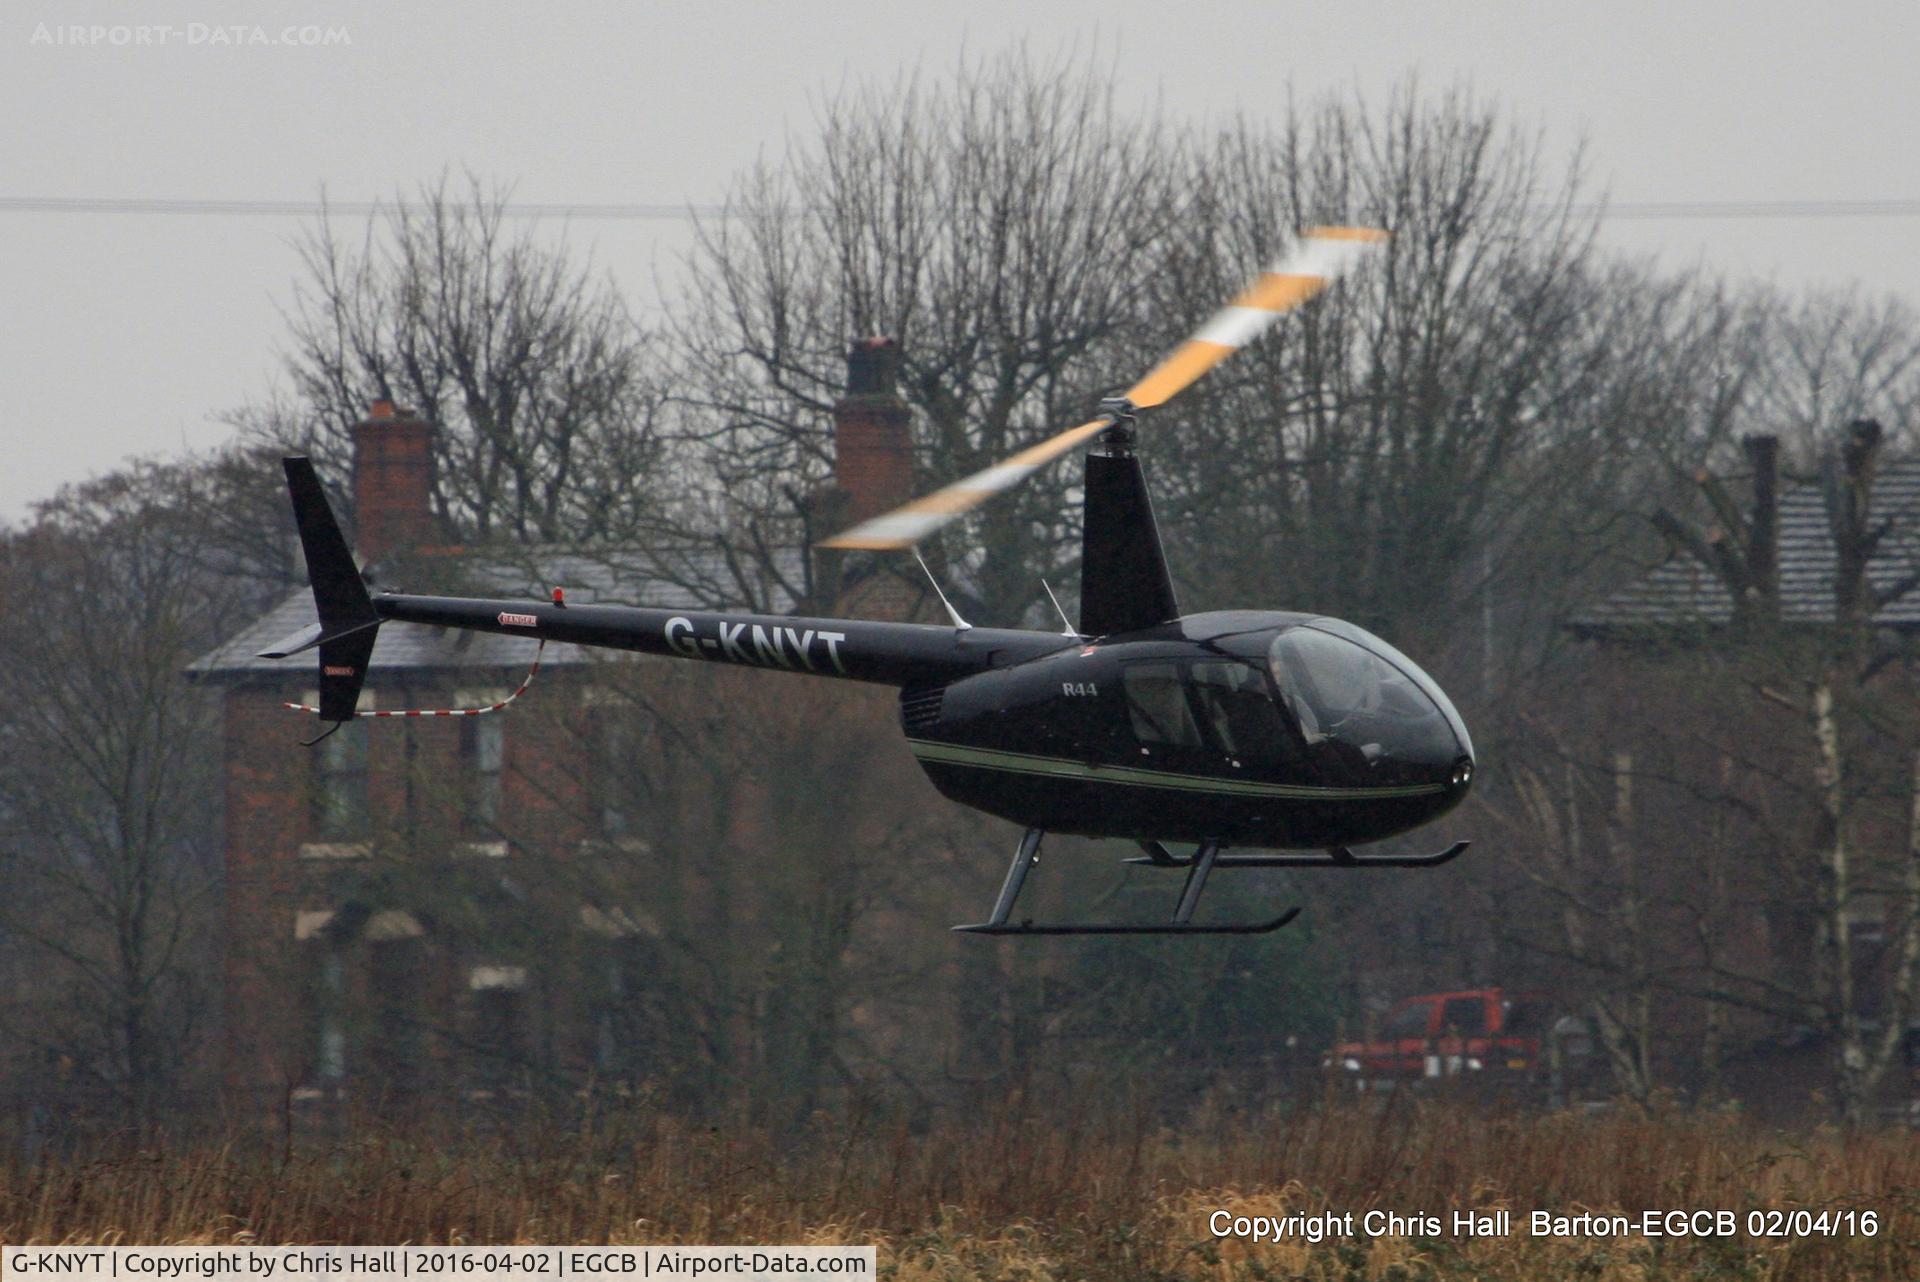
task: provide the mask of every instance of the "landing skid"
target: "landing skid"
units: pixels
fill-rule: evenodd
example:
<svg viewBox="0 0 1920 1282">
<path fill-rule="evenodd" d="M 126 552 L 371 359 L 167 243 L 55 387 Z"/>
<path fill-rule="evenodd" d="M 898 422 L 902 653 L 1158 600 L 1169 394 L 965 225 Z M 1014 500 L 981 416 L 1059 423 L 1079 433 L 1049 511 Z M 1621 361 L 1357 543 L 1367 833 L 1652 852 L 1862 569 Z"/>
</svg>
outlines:
<svg viewBox="0 0 1920 1282">
<path fill-rule="evenodd" d="M 1260 854 L 1219 856 L 1214 862 L 1217 867 L 1266 868 L 1398 868 L 1435 867 L 1449 862 L 1469 848 L 1470 841 L 1461 841 L 1438 853 L 1421 856 L 1386 856 L 1358 857 L 1348 847 L 1331 847 L 1323 855 L 1301 854 Z M 1158 841 L 1139 842 L 1146 855 L 1127 858 L 1126 863 L 1171 868 L 1191 867 L 1196 857 L 1175 856 Z"/>
<path fill-rule="evenodd" d="M 1108 924 L 984 923 L 954 926 L 956 932 L 989 935 L 1251 935 L 1273 932 L 1287 925 L 1302 911 L 1297 905 L 1272 920 L 1261 922 L 1217 924 L 1142 923 Z"/>
<path fill-rule="evenodd" d="M 1150 858 L 1132 861 L 1187 868 L 1188 874 L 1171 920 L 1163 923 L 1057 923 L 1011 922 L 1011 914 L 1029 871 L 1038 863 L 1043 829 L 1031 828 L 1026 831 L 1012 861 L 993 911 L 986 922 L 952 927 L 957 932 L 990 935 L 1151 935 L 1262 934 L 1281 929 L 1301 912 L 1297 906 L 1270 920 L 1240 923 L 1198 924 L 1191 921 L 1211 872 L 1218 866 L 1248 866 L 1235 857 L 1222 857 L 1220 842 L 1204 843 L 1190 859 L 1177 860 L 1156 843 L 1142 843 Z"/>
</svg>

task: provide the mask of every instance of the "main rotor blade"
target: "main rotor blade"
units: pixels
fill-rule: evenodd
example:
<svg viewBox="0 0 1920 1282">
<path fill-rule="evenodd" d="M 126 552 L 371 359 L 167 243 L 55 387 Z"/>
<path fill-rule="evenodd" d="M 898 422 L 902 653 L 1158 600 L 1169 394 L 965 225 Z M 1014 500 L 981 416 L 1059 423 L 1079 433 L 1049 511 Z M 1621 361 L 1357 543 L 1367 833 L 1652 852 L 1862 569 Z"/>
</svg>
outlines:
<svg viewBox="0 0 1920 1282">
<path fill-rule="evenodd" d="M 913 546 L 957 516 L 1024 479 L 1033 472 L 1113 424 L 1114 418 L 1101 417 L 1060 433 L 1014 455 L 1008 459 L 822 542 L 822 547 L 895 551 Z"/>
<path fill-rule="evenodd" d="M 1269 327 L 1280 315 L 1319 294 L 1388 234 L 1369 228 L 1319 227 L 1302 232 L 1292 253 L 1273 267 L 1130 390 L 1126 398 L 1136 408 L 1159 406 Z M 823 541 L 820 546 L 845 549 L 898 550 L 912 547 L 951 521 L 1117 422 L 1114 417 L 1104 416 L 1055 435 L 987 469 Z"/>
<path fill-rule="evenodd" d="M 1162 405 L 1232 353 L 1265 331 L 1279 316 L 1314 297 L 1357 262 L 1374 245 L 1388 238 L 1384 231 L 1354 227 L 1315 227 L 1302 233 L 1292 253 L 1261 275 L 1243 294 L 1213 316 L 1211 320 L 1130 389 L 1126 396 L 1138 409 Z"/>
</svg>

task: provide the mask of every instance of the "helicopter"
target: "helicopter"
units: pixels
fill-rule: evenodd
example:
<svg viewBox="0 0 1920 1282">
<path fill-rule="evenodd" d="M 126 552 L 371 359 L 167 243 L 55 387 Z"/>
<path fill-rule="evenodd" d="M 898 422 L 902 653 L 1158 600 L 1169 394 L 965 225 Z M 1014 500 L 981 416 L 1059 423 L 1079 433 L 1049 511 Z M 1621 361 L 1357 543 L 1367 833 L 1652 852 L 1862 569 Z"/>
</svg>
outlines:
<svg viewBox="0 0 1920 1282">
<path fill-rule="evenodd" d="M 481 631 L 897 687 L 906 744 L 936 789 L 953 801 L 1014 822 L 1024 830 L 988 917 L 954 930 L 991 936 L 1261 934 L 1289 924 L 1299 907 L 1257 921 L 1195 922 L 1204 887 L 1219 868 L 1432 868 L 1458 857 L 1469 842 L 1422 856 L 1353 854 L 1352 847 L 1405 833 L 1454 809 L 1470 789 L 1476 762 L 1468 731 L 1447 695 L 1415 662 L 1381 639 L 1347 622 L 1310 613 L 1240 610 L 1181 615 L 1136 447 L 1137 415 L 1161 405 L 1352 268 L 1387 235 L 1370 228 L 1318 227 L 1302 231 L 1288 253 L 1125 393 L 1102 401 L 1096 416 L 975 474 L 826 540 L 822 546 L 883 552 L 910 550 L 952 520 L 1085 443 L 1080 621 L 1059 632 L 971 626 L 938 591 L 952 625 L 569 604 L 558 587 L 549 602 L 371 593 L 307 457 L 282 461 L 319 620 L 261 653 L 273 659 L 319 649 L 318 717 L 337 727 L 356 716 L 408 715 L 356 709 L 378 628 L 389 621 Z M 1145 853 L 1127 862 L 1186 872 L 1172 915 L 1163 921 L 1038 923 L 1012 915 L 1047 832 L 1131 841 Z"/>
</svg>

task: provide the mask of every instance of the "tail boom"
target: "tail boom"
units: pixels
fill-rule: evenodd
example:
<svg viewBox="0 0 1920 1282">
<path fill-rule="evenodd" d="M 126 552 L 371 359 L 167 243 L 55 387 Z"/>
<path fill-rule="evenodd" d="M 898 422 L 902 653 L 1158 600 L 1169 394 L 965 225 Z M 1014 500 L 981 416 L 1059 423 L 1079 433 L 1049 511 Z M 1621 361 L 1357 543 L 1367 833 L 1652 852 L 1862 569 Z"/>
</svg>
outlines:
<svg viewBox="0 0 1920 1282">
<path fill-rule="evenodd" d="M 381 619 L 531 637 L 537 639 L 896 686 L 947 682 L 993 667 L 1052 652 L 1068 644 L 1059 634 L 873 621 L 630 607 L 386 594 L 372 599 Z"/>
<path fill-rule="evenodd" d="M 319 648 L 321 718 L 337 722 L 353 718 L 380 624 L 391 621 L 523 636 L 529 638 L 898 686 L 945 683 L 991 668 L 1057 651 L 1070 643 L 1055 633 L 838 619 L 531 601 L 369 593 L 308 459 L 296 457 L 283 460 L 319 620 L 261 653 L 275 659 Z"/>
</svg>

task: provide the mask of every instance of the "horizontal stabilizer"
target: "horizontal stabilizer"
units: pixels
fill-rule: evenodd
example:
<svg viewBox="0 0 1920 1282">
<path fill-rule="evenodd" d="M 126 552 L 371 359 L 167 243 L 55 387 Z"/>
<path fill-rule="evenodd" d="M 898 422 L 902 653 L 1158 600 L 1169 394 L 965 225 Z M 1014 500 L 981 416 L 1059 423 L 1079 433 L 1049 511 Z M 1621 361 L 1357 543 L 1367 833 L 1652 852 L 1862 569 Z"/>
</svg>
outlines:
<svg viewBox="0 0 1920 1282">
<path fill-rule="evenodd" d="M 259 657 L 278 659 L 289 657 L 361 630 L 375 626 L 375 622 L 368 622 L 330 633 L 317 623 L 308 625 L 273 643 L 269 647 L 258 652 Z"/>
</svg>

